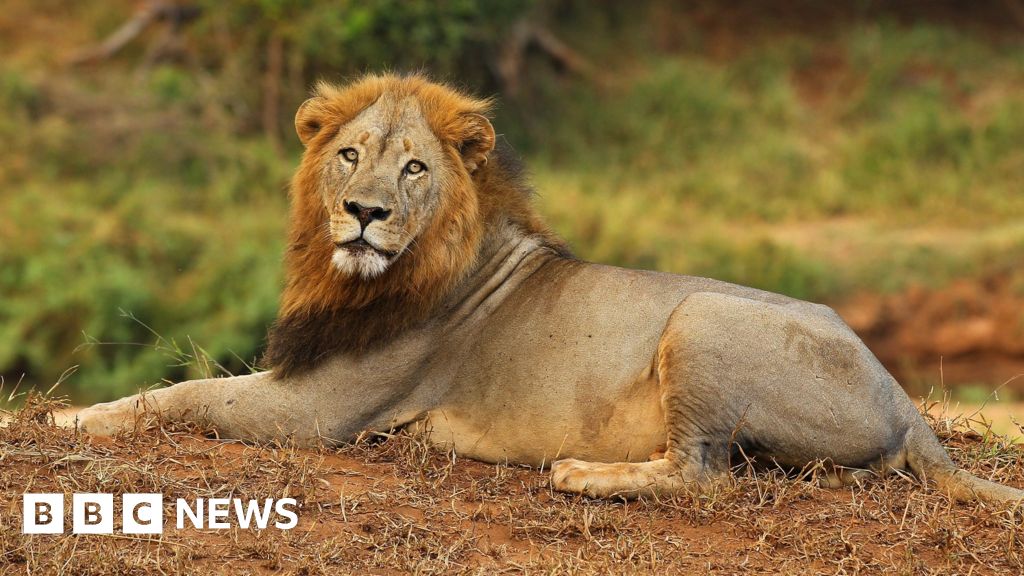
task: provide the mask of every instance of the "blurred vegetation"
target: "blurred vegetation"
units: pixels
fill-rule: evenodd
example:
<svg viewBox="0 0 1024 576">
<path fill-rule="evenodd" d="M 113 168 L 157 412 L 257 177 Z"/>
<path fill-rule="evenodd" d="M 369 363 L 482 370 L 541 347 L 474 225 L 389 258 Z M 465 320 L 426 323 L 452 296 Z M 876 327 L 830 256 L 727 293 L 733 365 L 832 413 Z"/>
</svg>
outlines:
<svg viewBox="0 0 1024 576">
<path fill-rule="evenodd" d="M 682 8 L 668 2 L 406 1 L 253 0 L 228 3 L 197 0 L 198 14 L 162 45 L 160 23 L 107 59 L 78 66 L 67 65 L 71 54 L 106 37 L 132 15 L 132 2 L 11 2 L 0 28 L 0 94 L 0 135 L 6 152 L 0 163 L 0 372 L 8 382 L 52 383 L 70 365 L 80 366 L 64 387 L 81 401 L 104 400 L 159 380 L 189 378 L 193 342 L 228 370 L 241 370 L 257 356 L 276 307 L 286 210 L 285 186 L 300 152 L 291 130 L 292 113 L 315 78 L 341 80 L 365 70 L 420 70 L 484 93 L 504 92 L 509 81 L 496 71 L 516 23 L 543 24 L 594 66 L 589 74 L 574 73 L 535 47 L 526 52 L 518 90 L 506 93 L 495 124 L 528 160 L 544 211 L 582 257 L 616 264 L 711 276 L 818 300 L 833 301 L 855 291 L 893 291 L 913 282 L 937 286 L 954 278 L 1014 269 L 1024 251 L 1024 35 L 993 17 L 983 23 L 945 12 L 909 14 L 868 3 L 827 13 L 814 2 L 781 14 L 752 2 Z"/>
</svg>

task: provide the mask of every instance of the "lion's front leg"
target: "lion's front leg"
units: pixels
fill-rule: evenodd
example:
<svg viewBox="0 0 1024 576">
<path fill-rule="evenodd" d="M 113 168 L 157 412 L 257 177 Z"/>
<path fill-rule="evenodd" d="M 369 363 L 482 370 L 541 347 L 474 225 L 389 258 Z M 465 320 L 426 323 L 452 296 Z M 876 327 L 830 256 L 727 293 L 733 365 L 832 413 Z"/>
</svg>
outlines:
<svg viewBox="0 0 1024 576">
<path fill-rule="evenodd" d="M 221 437 L 261 442 L 289 440 L 304 445 L 341 440 L 330 437 L 330 432 L 345 427 L 344 416 L 331 408 L 339 402 L 325 402 L 319 389 L 297 383 L 276 381 L 268 371 L 244 376 L 187 381 L 165 388 L 150 391 L 86 408 L 77 415 L 77 428 L 84 432 L 97 435 L 111 435 L 123 430 L 135 428 L 142 419 L 155 417 L 164 422 L 192 422 L 215 429 Z"/>
</svg>

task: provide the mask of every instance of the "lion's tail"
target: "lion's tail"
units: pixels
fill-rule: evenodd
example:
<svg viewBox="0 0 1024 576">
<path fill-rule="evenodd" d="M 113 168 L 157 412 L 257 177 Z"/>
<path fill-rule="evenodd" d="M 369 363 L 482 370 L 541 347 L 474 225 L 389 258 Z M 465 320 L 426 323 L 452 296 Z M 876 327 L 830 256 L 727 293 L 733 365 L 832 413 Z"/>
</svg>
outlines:
<svg viewBox="0 0 1024 576">
<path fill-rule="evenodd" d="M 910 431 L 906 443 L 907 462 L 911 471 L 922 481 L 933 480 L 939 488 L 952 498 L 959 501 L 1015 502 L 1020 501 L 1024 502 L 1024 491 L 979 478 L 957 468 L 925 421 L 921 419 L 917 425 Z"/>
</svg>

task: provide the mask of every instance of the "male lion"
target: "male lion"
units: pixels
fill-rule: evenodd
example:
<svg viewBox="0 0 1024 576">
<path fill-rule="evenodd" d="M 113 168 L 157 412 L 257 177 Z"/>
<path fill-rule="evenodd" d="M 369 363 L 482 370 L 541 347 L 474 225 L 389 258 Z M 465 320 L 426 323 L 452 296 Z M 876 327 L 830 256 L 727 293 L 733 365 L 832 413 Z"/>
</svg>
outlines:
<svg viewBox="0 0 1024 576">
<path fill-rule="evenodd" d="M 704 485 L 727 473 L 739 455 L 797 470 L 819 460 L 830 463 L 827 483 L 848 483 L 866 471 L 906 470 L 934 480 L 955 499 L 1021 500 L 1024 492 L 971 476 L 955 467 L 908 396 L 832 309 L 779 295 L 703 278 L 622 269 L 575 260 L 529 204 L 531 192 L 510 156 L 495 150 L 495 132 L 486 117 L 490 104 L 418 76 L 370 75 L 342 88 L 324 84 L 297 111 L 295 126 L 306 151 L 291 186 L 291 212 L 285 288 L 264 361 L 272 371 L 228 378 L 190 381 L 86 409 L 78 416 L 81 431 L 107 435 L 132 424 L 139 408 L 155 410 L 165 419 L 200 420 L 226 437 L 255 441 L 346 442 L 365 430 L 385 431 L 412 424 L 425 431 L 433 442 L 480 461 L 551 465 L 555 489 L 600 497 L 666 494 Z"/>
</svg>

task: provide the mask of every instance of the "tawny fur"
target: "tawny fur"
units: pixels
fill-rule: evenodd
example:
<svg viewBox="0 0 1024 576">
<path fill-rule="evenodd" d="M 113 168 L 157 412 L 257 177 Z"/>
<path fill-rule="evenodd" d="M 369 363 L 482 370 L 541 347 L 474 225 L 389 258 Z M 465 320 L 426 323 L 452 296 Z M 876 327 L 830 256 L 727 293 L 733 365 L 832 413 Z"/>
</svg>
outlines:
<svg viewBox="0 0 1024 576">
<path fill-rule="evenodd" d="M 274 371 L 229 378 L 190 381 L 83 410 L 78 426 L 89 433 L 110 434 L 133 424 L 136 412 L 146 406 L 168 420 L 201 420 L 226 438 L 318 444 L 350 441 L 365 430 L 382 431 L 416 425 L 436 444 L 478 460 L 551 467 L 553 488 L 600 497 L 664 495 L 707 485 L 728 474 L 736 455 L 795 470 L 823 461 L 853 472 L 833 475 L 838 484 L 868 473 L 904 470 L 934 481 L 954 498 L 1016 503 L 1024 499 L 1023 491 L 977 478 L 957 469 L 911 400 L 851 329 L 828 307 L 710 279 L 623 269 L 573 260 L 530 205 L 529 192 L 510 156 L 495 150 L 495 132 L 486 117 L 490 103 L 416 76 L 368 76 L 344 88 L 322 84 L 296 114 L 296 131 L 307 149 L 291 187 L 292 209 L 286 261 L 286 284 L 265 359 Z M 359 258 L 365 248 L 376 250 L 381 273 L 372 278 L 332 265 L 332 257 Z M 403 171 L 417 154 L 429 155 L 429 179 Z M 395 212 L 368 223 L 361 216 L 366 206 Z"/>
</svg>

